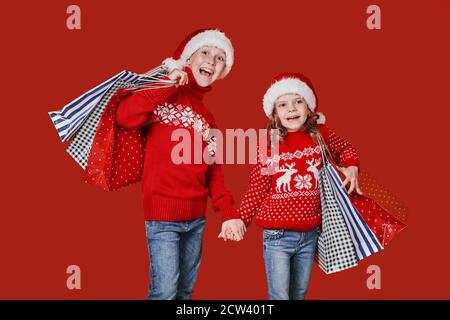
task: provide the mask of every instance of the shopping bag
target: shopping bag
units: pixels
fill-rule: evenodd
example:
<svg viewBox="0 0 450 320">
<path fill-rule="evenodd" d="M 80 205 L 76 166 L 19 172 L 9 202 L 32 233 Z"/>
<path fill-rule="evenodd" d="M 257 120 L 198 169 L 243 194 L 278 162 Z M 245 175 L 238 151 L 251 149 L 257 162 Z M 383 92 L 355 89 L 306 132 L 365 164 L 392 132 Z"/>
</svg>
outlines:
<svg viewBox="0 0 450 320">
<path fill-rule="evenodd" d="M 343 201 L 339 202 L 348 210 L 344 210 L 347 224 L 352 235 L 357 251 L 360 260 L 382 249 L 399 233 L 406 227 L 407 209 L 396 196 L 366 172 L 360 170 L 358 174 L 359 185 L 363 191 L 364 195 L 353 192 L 349 195 L 344 187 L 341 187 L 342 183 L 341 175 L 337 171 L 337 163 L 328 149 L 321 135 L 318 135 L 318 141 L 324 154 L 330 178 L 336 194 Z M 371 233 L 367 231 L 367 226 L 373 232 Z M 375 235 L 376 239 L 372 236 Z"/>
<path fill-rule="evenodd" d="M 324 164 L 324 169 L 332 187 L 335 198 L 337 199 L 350 234 L 359 260 L 363 259 L 374 253 L 381 251 L 394 237 L 406 227 L 405 223 L 407 212 L 406 208 L 396 198 L 393 194 L 388 191 L 365 172 L 360 172 L 358 179 L 365 195 L 361 195 L 354 192 L 349 195 L 342 185 L 342 180 L 336 168 L 336 163 L 331 154 L 324 143 L 323 139 L 319 134 L 318 139 L 322 151 Z"/>
<path fill-rule="evenodd" d="M 330 163 L 326 157 L 324 157 L 325 161 L 322 168 L 325 173 L 326 178 L 329 182 L 333 193 L 333 196 L 337 203 L 340 209 L 354 246 L 358 259 L 361 260 L 373 254 L 382 250 L 383 248 L 379 240 L 363 218 L 360 213 L 351 201 L 346 189 L 342 184 L 343 182 L 334 166 Z"/>
<path fill-rule="evenodd" d="M 87 118 L 85 123 L 79 128 L 67 150 L 67 151 L 76 162 L 84 169 L 86 168 L 88 159 L 90 153 L 93 140 L 101 117 L 107 105 L 115 93 L 121 89 L 127 88 L 131 88 L 134 86 L 133 82 L 127 82 L 123 80 L 117 80 L 100 100 L 91 113 Z"/>
<path fill-rule="evenodd" d="M 138 129 L 127 129 L 122 127 L 117 124 L 116 115 L 118 105 L 122 99 L 133 93 L 132 89 L 121 89 L 115 94 L 111 98 L 102 115 L 94 138 L 84 174 L 84 181 L 89 184 L 99 187 L 107 191 L 113 190 L 141 181 L 142 177 L 145 153 L 146 137 L 146 131 L 145 126 Z"/>
<path fill-rule="evenodd" d="M 363 219 L 376 236 L 381 245 L 384 247 L 399 233 L 406 227 L 406 224 L 397 218 L 373 199 L 365 195 L 353 194 L 349 196 L 353 205 L 361 215 Z M 363 188 L 364 194 L 366 189 Z"/>
<path fill-rule="evenodd" d="M 50 117 L 60 137 L 63 142 L 70 140 L 73 136 L 83 125 L 90 114 L 99 106 L 99 102 L 102 101 L 101 106 L 105 106 L 109 100 L 102 99 L 108 91 L 119 81 L 134 86 L 135 91 L 152 89 L 165 87 L 174 85 L 174 81 L 166 78 L 168 71 L 166 66 L 161 65 L 143 74 L 139 74 L 124 70 L 92 89 L 65 106 L 59 111 L 49 112 Z"/>
<path fill-rule="evenodd" d="M 62 110 L 58 111 L 49 112 L 49 115 L 59 135 L 62 142 L 68 141 L 80 127 L 104 95 L 117 81 L 121 80 L 132 83 L 136 83 L 141 76 L 135 73 L 124 70 L 85 93 L 68 104 L 64 106 Z"/>
<path fill-rule="evenodd" d="M 406 228 L 407 214 L 407 207 L 393 193 L 380 183 L 373 177 L 366 172 L 360 170 L 358 178 L 360 187 L 362 188 L 364 195 L 352 193 L 350 197 L 353 204 L 361 214 L 363 218 L 377 237 L 384 247 L 399 233 Z"/>
<path fill-rule="evenodd" d="M 324 166 L 320 171 L 319 182 L 321 198 L 322 220 L 322 226 L 318 241 L 318 251 L 317 256 L 319 267 L 327 274 L 342 271 L 357 265 L 358 260 L 352 239 L 349 232 L 342 213 L 341 208 L 336 199 Z"/>
</svg>

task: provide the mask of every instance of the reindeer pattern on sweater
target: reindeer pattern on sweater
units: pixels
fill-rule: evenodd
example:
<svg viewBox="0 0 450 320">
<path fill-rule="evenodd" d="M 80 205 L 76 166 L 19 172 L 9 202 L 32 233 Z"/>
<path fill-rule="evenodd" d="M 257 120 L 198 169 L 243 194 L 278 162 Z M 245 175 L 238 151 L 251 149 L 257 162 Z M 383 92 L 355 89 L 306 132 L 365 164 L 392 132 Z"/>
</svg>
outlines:
<svg viewBox="0 0 450 320">
<path fill-rule="evenodd" d="M 256 222 L 259 226 L 270 229 L 279 228 L 303 231 L 308 230 L 321 225 L 321 211 L 319 181 L 319 173 L 322 167 L 322 157 L 320 148 L 308 133 L 303 132 L 288 133 L 287 138 L 279 143 L 279 153 L 266 157 L 259 153 L 257 162 L 251 171 L 249 187 L 245 194 L 238 211 L 244 222 L 248 225 L 256 216 Z M 359 166 L 359 161 L 354 147 L 347 141 L 339 137 L 325 125 L 320 125 L 319 129 L 330 151 L 339 161 L 341 165 L 347 167 L 351 165 Z"/>
</svg>

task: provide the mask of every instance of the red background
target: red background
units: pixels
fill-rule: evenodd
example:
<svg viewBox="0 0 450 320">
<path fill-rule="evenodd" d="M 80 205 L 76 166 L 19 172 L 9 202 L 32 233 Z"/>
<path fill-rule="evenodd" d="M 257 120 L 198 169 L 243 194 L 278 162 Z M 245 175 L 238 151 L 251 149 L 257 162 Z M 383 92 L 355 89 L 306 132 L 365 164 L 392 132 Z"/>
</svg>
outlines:
<svg viewBox="0 0 450 320">
<path fill-rule="evenodd" d="M 123 69 L 144 73 L 170 55 L 187 33 L 202 27 L 217 27 L 225 31 L 233 41 L 236 55 L 235 65 L 226 80 L 218 82 L 205 101 L 216 117 L 221 128 L 261 128 L 267 125 L 260 100 L 271 78 L 281 71 L 303 72 L 311 78 L 317 90 L 320 109 L 326 114 L 328 123 L 338 134 L 351 140 L 359 151 L 363 167 L 405 202 L 409 209 L 408 227 L 381 253 L 369 258 L 354 269 L 328 276 L 314 267 L 308 299 L 410 299 L 449 298 L 449 210 L 446 204 L 448 172 L 447 138 L 450 6 L 448 1 L 278 1 L 270 3 L 243 1 L 116 1 L 80 1 L 39 1 L 2 4 L 2 61 L 4 76 L 2 82 L 2 190 L 0 236 L 0 298 L 49 299 L 142 299 L 146 295 L 148 280 L 148 261 L 139 184 L 109 194 L 82 183 L 82 169 L 65 152 L 47 113 L 60 108 L 77 96 Z M 261 230 L 252 225 L 243 243 L 223 243 L 216 238 L 220 228 L 219 216 L 208 207 L 203 257 L 194 294 L 194 299 L 266 299 L 266 286 L 262 252 Z M 226 165 L 224 169 L 227 184 L 238 204 L 247 186 L 250 165 Z M 371 4 L 380 5 L 382 14 L 382 30 L 369 31 L 366 27 L 366 8 Z M 66 28 L 66 7 L 74 3 L 81 7 L 82 30 L 71 31 Z M 66 267 L 72 264 L 81 266 L 81 291 L 66 289 Z M 381 290 L 367 290 L 367 267 L 373 264 L 381 266 Z"/>
</svg>

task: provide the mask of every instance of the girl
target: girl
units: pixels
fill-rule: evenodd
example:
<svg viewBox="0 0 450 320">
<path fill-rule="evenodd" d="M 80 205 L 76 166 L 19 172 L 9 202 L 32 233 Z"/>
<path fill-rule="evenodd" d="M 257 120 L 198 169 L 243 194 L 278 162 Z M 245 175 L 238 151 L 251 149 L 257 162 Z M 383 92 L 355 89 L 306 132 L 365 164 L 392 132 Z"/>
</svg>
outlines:
<svg viewBox="0 0 450 320">
<path fill-rule="evenodd" d="M 321 135 L 331 153 L 337 159 L 345 178 L 344 185 L 350 184 L 348 191 L 361 193 L 357 178 L 359 162 L 356 152 L 351 144 L 339 137 L 324 124 L 326 118 L 320 113 L 316 113 L 317 99 L 312 83 L 304 75 L 293 73 L 283 73 L 274 78 L 270 87 L 265 94 L 263 101 L 264 110 L 269 119 L 268 131 L 274 129 L 279 133 L 269 142 L 272 148 L 277 145 L 279 151 L 264 157 L 259 149 L 257 162 L 251 171 L 249 188 L 245 194 L 238 211 L 247 227 L 256 216 L 256 224 L 263 228 L 263 247 L 269 295 L 269 299 L 303 299 L 307 291 L 321 224 L 321 210 L 319 184 L 319 172 L 322 166 L 320 147 L 318 145 L 318 136 Z M 233 236 L 222 233 L 221 238 L 233 240 Z"/>
</svg>

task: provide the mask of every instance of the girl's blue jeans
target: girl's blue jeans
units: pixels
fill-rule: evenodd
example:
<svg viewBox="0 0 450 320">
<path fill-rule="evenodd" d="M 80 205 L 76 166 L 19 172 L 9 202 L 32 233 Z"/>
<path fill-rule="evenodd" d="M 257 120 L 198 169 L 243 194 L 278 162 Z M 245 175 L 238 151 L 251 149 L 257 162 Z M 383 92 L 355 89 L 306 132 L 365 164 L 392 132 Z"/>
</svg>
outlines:
<svg viewBox="0 0 450 320">
<path fill-rule="evenodd" d="M 205 217 L 188 221 L 176 222 L 150 221 L 145 221 L 148 247 L 150 262 L 150 284 L 147 299 L 154 300 L 188 300 L 192 299 L 192 291 L 196 280 L 202 253 L 202 241 L 206 220 Z"/>
<path fill-rule="evenodd" d="M 320 226 L 308 231 L 302 232 L 280 229 L 264 229 L 263 238 L 264 256 L 269 295 L 269 299 L 274 300 L 303 300 L 308 288 L 311 272 L 316 252 L 318 236 L 320 231 Z"/>
</svg>

